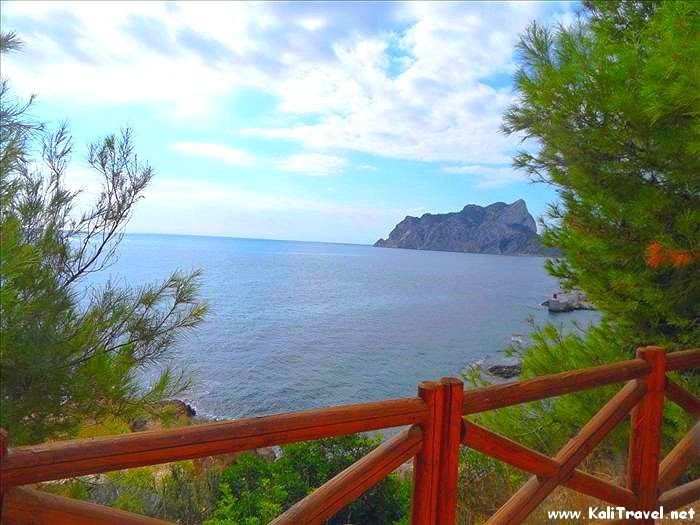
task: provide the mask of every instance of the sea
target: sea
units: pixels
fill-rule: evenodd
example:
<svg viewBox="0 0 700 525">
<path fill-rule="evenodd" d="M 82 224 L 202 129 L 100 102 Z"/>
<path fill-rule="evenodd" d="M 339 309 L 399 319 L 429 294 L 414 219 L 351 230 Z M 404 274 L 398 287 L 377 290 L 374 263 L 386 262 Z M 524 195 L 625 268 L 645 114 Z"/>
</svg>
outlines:
<svg viewBox="0 0 700 525">
<path fill-rule="evenodd" d="M 568 330 L 577 330 L 599 321 L 600 315 L 592 310 L 553 314 L 540 305 L 560 285 L 546 273 L 542 257 L 508 256 L 379 248 L 365 245 L 151 234 L 126 234 L 118 249 L 115 263 L 91 277 L 90 286 L 103 286 L 108 279 L 122 286 L 136 287 L 167 278 L 172 271 L 202 269 L 200 297 L 209 304 L 209 312 L 201 326 L 181 336 L 164 364 L 183 370 L 192 378 L 192 388 L 181 396 L 204 417 L 228 419 L 415 395 L 418 382 L 449 376 L 458 377 L 470 363 L 495 356 L 514 341 L 526 339 L 534 324 L 552 322 Z M 143 381 L 150 382 L 158 370 L 152 369 L 145 372 Z"/>
</svg>

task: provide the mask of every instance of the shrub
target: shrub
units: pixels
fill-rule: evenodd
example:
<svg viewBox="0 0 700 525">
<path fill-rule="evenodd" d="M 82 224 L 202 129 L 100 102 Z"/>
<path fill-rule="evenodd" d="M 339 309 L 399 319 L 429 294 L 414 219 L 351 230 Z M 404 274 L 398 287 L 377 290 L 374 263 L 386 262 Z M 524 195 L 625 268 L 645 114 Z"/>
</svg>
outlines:
<svg viewBox="0 0 700 525">
<path fill-rule="evenodd" d="M 270 464 L 252 454 L 242 454 L 237 464 L 226 469 L 221 480 L 221 494 L 216 510 L 206 525 L 261 525 L 268 522 L 331 478 L 368 453 L 380 443 L 380 439 L 362 435 L 351 435 L 282 446 L 282 457 Z M 331 519 L 328 524 L 394 524 L 407 517 L 410 503 L 410 483 L 401 479 L 397 474 L 393 474 L 370 490 Z"/>
</svg>

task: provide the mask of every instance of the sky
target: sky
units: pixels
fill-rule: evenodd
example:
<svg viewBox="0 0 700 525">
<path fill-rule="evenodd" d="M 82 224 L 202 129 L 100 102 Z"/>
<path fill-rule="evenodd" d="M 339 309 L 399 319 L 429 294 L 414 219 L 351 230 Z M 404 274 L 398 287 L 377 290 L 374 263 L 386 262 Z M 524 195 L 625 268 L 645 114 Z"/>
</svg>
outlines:
<svg viewBox="0 0 700 525">
<path fill-rule="evenodd" d="M 519 138 L 501 133 L 502 112 L 517 99 L 511 80 L 517 64 L 517 38 L 534 19 L 549 25 L 572 20 L 577 4 L 569 2 L 366 2 L 294 3 L 192 2 L 2 2 L 0 16 L 2 31 L 16 31 L 24 43 L 24 51 L 2 56 L 2 71 L 19 97 L 38 95 L 32 114 L 51 125 L 67 119 L 76 147 L 66 183 L 93 195 L 97 178 L 85 163 L 87 143 L 127 126 L 133 128 L 138 154 L 153 166 L 155 174 L 126 231 L 358 243 L 373 243 L 407 215 L 456 211 L 467 205 L 524 199 L 537 218 L 556 197 L 552 187 L 529 183 L 525 175 L 511 168 L 511 157 L 522 145 Z"/>
</svg>

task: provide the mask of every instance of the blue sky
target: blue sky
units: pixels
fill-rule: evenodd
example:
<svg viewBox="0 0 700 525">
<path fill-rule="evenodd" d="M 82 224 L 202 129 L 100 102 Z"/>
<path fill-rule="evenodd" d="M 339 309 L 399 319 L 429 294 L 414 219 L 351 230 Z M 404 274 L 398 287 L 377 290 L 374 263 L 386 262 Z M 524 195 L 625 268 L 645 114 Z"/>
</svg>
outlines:
<svg viewBox="0 0 700 525">
<path fill-rule="evenodd" d="M 15 30 L 25 42 L 25 51 L 2 58 L 2 71 L 19 95 L 38 94 L 34 115 L 51 123 L 68 119 L 77 147 L 67 183 L 84 189 L 87 197 L 94 193 L 96 177 L 84 166 L 85 144 L 126 124 L 134 129 L 139 153 L 155 167 L 156 177 L 136 211 L 127 231 L 369 243 L 384 235 L 406 215 L 460 210 L 467 203 L 485 204 L 524 198 L 533 214 L 539 216 L 556 196 L 550 187 L 532 184 L 510 167 L 510 158 L 519 145 L 518 137 L 505 137 L 499 130 L 502 112 L 514 99 L 511 81 L 515 65 L 514 46 L 520 33 L 534 19 L 550 24 L 570 20 L 577 5 L 569 2 L 404 3 L 76 2 L 2 2 L 2 31 Z"/>
</svg>

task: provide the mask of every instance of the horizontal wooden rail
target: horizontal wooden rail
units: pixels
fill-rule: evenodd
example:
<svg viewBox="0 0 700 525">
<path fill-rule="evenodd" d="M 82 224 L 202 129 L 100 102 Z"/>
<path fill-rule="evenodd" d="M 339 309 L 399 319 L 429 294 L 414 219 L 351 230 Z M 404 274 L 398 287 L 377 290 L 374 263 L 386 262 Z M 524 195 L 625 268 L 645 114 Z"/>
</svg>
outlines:
<svg viewBox="0 0 700 525">
<path fill-rule="evenodd" d="M 700 421 L 687 433 L 667 455 L 660 464 L 658 478 L 658 487 L 661 492 L 670 488 L 675 480 L 683 473 L 693 460 L 700 458 Z"/>
<path fill-rule="evenodd" d="M 2 514 L 2 525 L 9 525 L 60 524 L 85 525 L 172 525 L 168 522 L 101 505 L 59 496 L 27 488 L 13 488 L 4 494 Z"/>
<path fill-rule="evenodd" d="M 665 394 L 666 398 L 673 402 L 695 417 L 700 417 L 700 400 L 695 396 L 679 385 L 667 377 L 665 384 Z"/>
<path fill-rule="evenodd" d="M 11 449 L 3 461 L 1 473 L 3 486 L 8 487 L 82 475 L 255 449 L 261 447 L 349 434 L 420 423 L 426 419 L 428 410 L 424 402 L 417 398 L 402 399 L 337 407 L 253 418 L 243 420 L 195 425 L 189 427 L 136 433 L 125 435 L 59 442 Z"/>
<path fill-rule="evenodd" d="M 700 500 L 700 478 L 664 492 L 659 498 L 658 503 L 666 509 L 670 510 L 674 510 L 697 501 Z"/>
<path fill-rule="evenodd" d="M 414 456 L 421 449 L 422 433 L 419 427 L 414 426 L 388 440 L 364 457 L 324 484 L 273 521 L 270 525 L 293 525 L 300 524 L 311 525 L 320 524 L 332 517 L 374 485 L 381 481 L 403 463 Z"/>
<path fill-rule="evenodd" d="M 526 380 L 466 390 L 464 394 L 462 414 L 467 415 L 562 395 L 579 391 L 622 382 L 641 377 L 648 373 L 650 369 L 649 364 L 641 358 L 585 369 L 575 370 L 543 376 Z"/>
<path fill-rule="evenodd" d="M 700 348 L 694 348 L 681 351 L 671 352 L 667 354 L 666 371 L 677 371 L 695 368 L 700 368 Z"/>
</svg>

